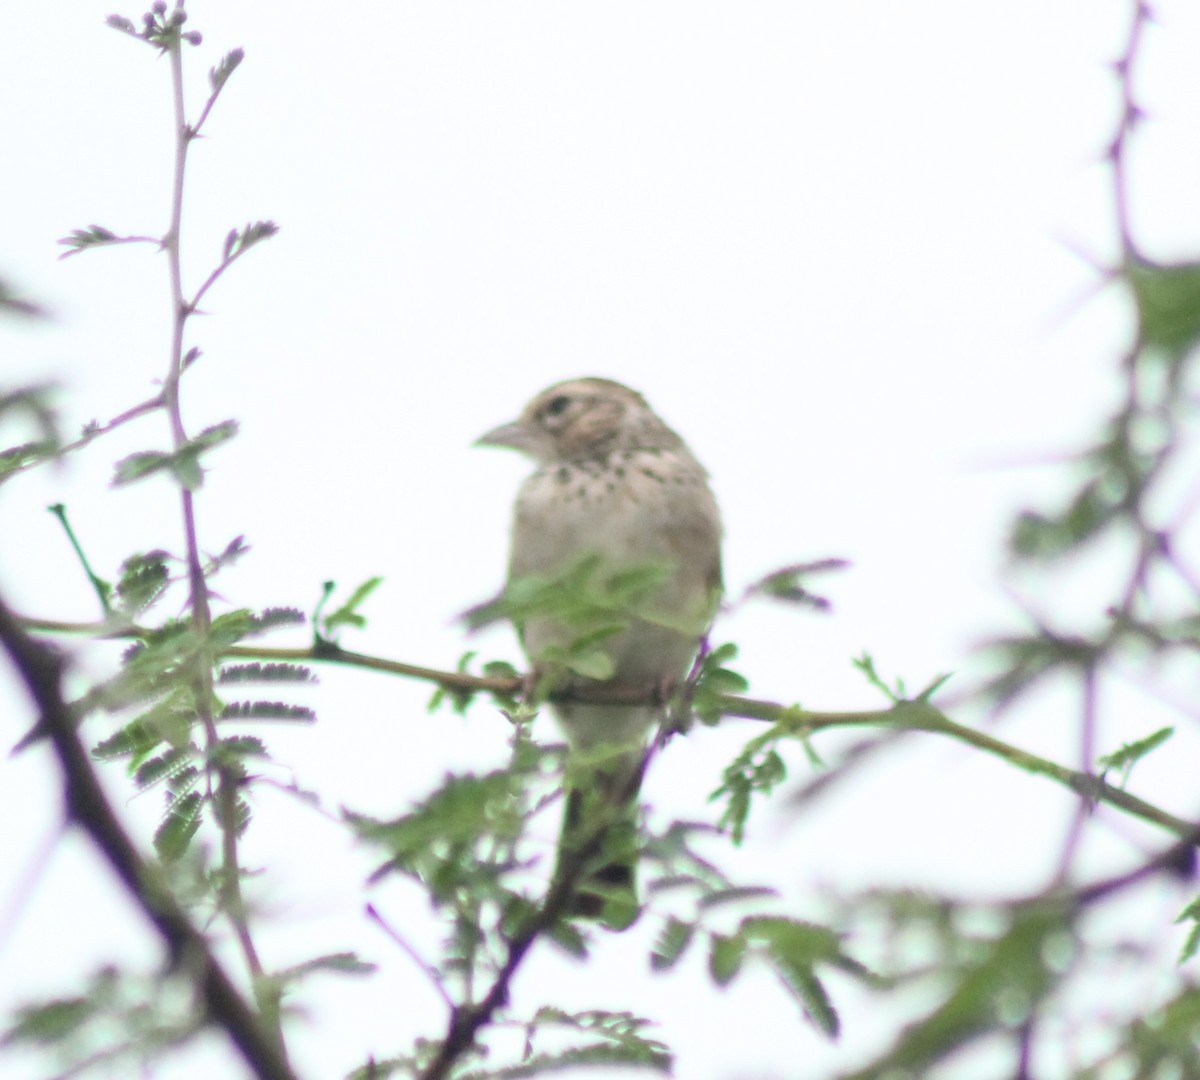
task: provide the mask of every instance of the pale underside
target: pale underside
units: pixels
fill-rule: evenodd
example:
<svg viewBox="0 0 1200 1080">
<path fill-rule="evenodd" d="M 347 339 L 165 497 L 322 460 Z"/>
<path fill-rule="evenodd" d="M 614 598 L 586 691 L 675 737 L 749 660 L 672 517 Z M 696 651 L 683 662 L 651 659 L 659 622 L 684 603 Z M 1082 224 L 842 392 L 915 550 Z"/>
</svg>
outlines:
<svg viewBox="0 0 1200 1080">
<path fill-rule="evenodd" d="M 640 610 L 646 618 L 632 618 L 627 628 L 601 644 L 614 665 L 610 683 L 651 689 L 664 687 L 684 677 L 715 610 L 720 584 L 720 518 L 703 469 L 684 448 L 614 450 L 602 457 L 545 465 L 525 481 L 517 498 L 509 579 L 560 574 L 590 555 L 599 556 L 606 571 L 654 565 L 666 568 L 667 577 Z M 571 743 L 578 748 L 639 740 L 660 714 L 656 708 L 571 703 L 554 709 Z M 568 647 L 581 631 L 549 617 L 531 617 L 521 629 L 525 650 L 536 663 L 549 647 Z"/>
</svg>

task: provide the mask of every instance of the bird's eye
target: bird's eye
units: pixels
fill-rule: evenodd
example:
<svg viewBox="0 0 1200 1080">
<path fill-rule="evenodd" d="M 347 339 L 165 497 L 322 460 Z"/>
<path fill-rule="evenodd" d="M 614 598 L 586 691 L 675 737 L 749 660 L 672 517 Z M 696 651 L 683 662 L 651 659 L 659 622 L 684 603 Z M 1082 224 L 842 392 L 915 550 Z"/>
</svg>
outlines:
<svg viewBox="0 0 1200 1080">
<path fill-rule="evenodd" d="M 570 404 L 570 398 L 565 395 L 558 395 L 551 399 L 547 404 L 544 411 L 547 416 L 558 416 L 562 414 Z"/>
</svg>

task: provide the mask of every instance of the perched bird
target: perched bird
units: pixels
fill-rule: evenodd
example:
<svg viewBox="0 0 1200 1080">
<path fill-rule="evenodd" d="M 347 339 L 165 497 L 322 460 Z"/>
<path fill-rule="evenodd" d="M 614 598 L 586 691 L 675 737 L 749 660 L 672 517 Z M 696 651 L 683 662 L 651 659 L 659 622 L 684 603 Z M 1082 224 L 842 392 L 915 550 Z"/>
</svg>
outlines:
<svg viewBox="0 0 1200 1080">
<path fill-rule="evenodd" d="M 704 471 L 681 438 L 657 416 L 640 394 L 616 382 L 599 378 L 580 378 L 556 384 L 532 399 L 518 420 L 490 431 L 477 445 L 512 447 L 530 456 L 538 467 L 521 485 L 515 502 L 508 576 L 510 597 L 524 584 L 528 607 L 511 615 L 534 671 L 564 697 L 552 706 L 569 743 L 564 822 L 559 848 L 559 875 L 589 844 L 593 852 L 569 910 L 621 927 L 636 919 L 637 806 L 647 734 L 663 714 L 662 702 L 686 674 L 718 605 L 721 585 L 719 512 Z M 577 699 L 618 687 L 635 704 L 589 703 Z"/>
</svg>

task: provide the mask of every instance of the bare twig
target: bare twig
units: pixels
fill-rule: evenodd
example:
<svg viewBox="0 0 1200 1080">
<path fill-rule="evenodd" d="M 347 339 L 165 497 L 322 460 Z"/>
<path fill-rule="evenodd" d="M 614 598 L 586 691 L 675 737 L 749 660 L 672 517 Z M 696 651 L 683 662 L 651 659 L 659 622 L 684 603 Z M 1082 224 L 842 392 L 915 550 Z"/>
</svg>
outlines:
<svg viewBox="0 0 1200 1080">
<path fill-rule="evenodd" d="M 409 956 L 429 981 L 452 1014 L 456 1007 L 438 971 L 427 963 L 416 950 L 378 911 L 373 904 L 368 903 L 365 908 L 366 913 L 389 937 L 399 947 Z"/>
<path fill-rule="evenodd" d="M 218 265 L 209 275 L 201 285 L 192 298 L 188 305 L 189 313 L 196 311 L 201 300 L 231 265 L 250 249 L 246 247 L 239 247 L 230 254 L 226 255 Z"/>
<path fill-rule="evenodd" d="M 1083 679 L 1080 727 L 1080 773 L 1092 776 L 1095 757 L 1096 718 L 1096 671 L 1094 665 L 1088 665 L 1083 674 Z M 1095 807 L 1096 797 L 1089 792 L 1080 790 L 1078 803 L 1064 843 L 1056 878 L 1057 882 L 1064 883 L 1069 880 L 1071 869 L 1088 819 Z"/>
<path fill-rule="evenodd" d="M 1107 157 L 1112 167 L 1113 201 L 1117 227 L 1123 256 L 1127 258 L 1139 257 L 1132 235 L 1129 213 L 1126 150 L 1129 139 L 1144 114 L 1135 100 L 1132 85 L 1132 71 L 1146 23 L 1152 19 L 1152 12 L 1145 0 L 1134 0 L 1132 18 L 1124 52 L 1114 63 L 1121 89 L 1121 110 L 1116 133 L 1108 148 Z"/>
</svg>

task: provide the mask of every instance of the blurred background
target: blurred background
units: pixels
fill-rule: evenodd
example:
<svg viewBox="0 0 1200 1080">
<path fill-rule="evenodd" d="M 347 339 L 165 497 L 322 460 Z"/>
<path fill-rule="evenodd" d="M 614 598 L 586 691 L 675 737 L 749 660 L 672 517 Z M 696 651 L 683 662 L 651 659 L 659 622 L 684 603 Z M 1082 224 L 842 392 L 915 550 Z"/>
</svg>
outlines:
<svg viewBox="0 0 1200 1080">
<path fill-rule="evenodd" d="M 205 42 L 186 53 L 192 115 L 207 95 L 207 70 L 234 46 L 246 51 L 191 154 L 182 251 L 192 290 L 216 263 L 228 229 L 269 217 L 282 229 L 217 283 L 189 334 L 204 355 L 183 379 L 184 415 L 191 430 L 236 417 L 241 435 L 212 454 L 198 505 L 202 547 L 215 553 L 241 533 L 253 551 L 216 583 L 229 607 L 314 606 L 328 578 L 346 592 L 371 575 L 384 576 L 347 648 L 446 669 L 468 648 L 521 662 L 512 632 L 498 626 L 470 639 L 454 617 L 503 581 L 510 504 L 526 463 L 470 444 L 559 378 L 597 374 L 637 387 L 709 467 L 726 522 L 725 572 L 730 594 L 782 564 L 837 555 L 853 567 L 819 583 L 834 609 L 822 616 L 752 602 L 717 627 L 716 640 L 736 640 L 753 695 L 831 711 L 884 705 L 850 661 L 864 652 L 914 690 L 947 671 L 951 699 L 987 672 L 974 647 L 1026 623 L 1026 609 L 1089 620 L 1113 569 L 1096 560 L 1049 582 L 1005 573 L 1005 540 L 1014 513 L 1065 491 L 1064 462 L 1118 401 L 1117 360 L 1132 340 L 1132 305 L 1101 279 L 1119 253 L 1106 153 L 1122 104 L 1111 64 L 1123 51 L 1133 5 L 1122 1 L 888 2 L 358 4 L 351 7 L 194 1 L 187 10 Z M 167 61 L 104 25 L 108 2 L 8 0 L 1 39 L 0 275 L 50 312 L 48 321 L 0 323 L 0 378 L 7 386 L 55 380 L 67 433 L 149 398 L 167 369 L 170 310 L 164 258 L 146 244 L 58 259 L 57 239 L 94 222 L 123 234 L 166 230 L 173 150 Z M 909 739 L 813 805 L 755 814 L 745 848 L 720 860 L 738 880 L 782 884 L 789 913 L 819 919 L 828 895 L 885 883 L 993 899 L 1036 890 L 1050 881 L 1076 804 L 1048 783 L 933 736 Z M 248 842 L 269 967 L 347 948 L 383 965 L 372 980 L 308 984 L 292 1054 L 305 1077 L 333 1076 L 442 1030 L 442 1004 L 406 958 L 361 913 L 368 859 L 333 825 L 285 794 L 261 789 Z M 669 975 L 652 976 L 644 960 L 653 926 L 601 941 L 589 970 L 545 948 L 517 981 L 517 1007 L 551 997 L 564 1008 L 629 1007 L 660 1021 L 682 1078 L 825 1077 L 878 1051 L 907 1014 L 903 1001 L 865 1014 L 855 987 L 830 980 L 846 1029 L 838 1045 L 823 1040 L 764 969 L 724 995 L 711 988 L 697 956 Z M 81 836 L 62 833 L 57 767 L 40 748 L 0 762 L 0 1007 L 70 990 L 98 964 L 157 957 L 146 929 Z M 316 726 L 266 730 L 275 782 L 319 790 L 325 806 L 397 815 L 452 771 L 501 761 L 508 725 L 481 701 L 464 717 L 425 711 L 429 685 L 324 667 L 317 687 L 296 697 L 319 711 Z M 96 620 L 97 602 L 48 504 L 63 502 L 97 572 L 110 578 L 133 551 L 183 548 L 176 497 L 166 479 L 110 490 L 113 461 L 170 443 L 164 417 L 155 414 L 0 489 L 0 591 L 24 615 Z M 1133 232 L 1150 257 L 1193 257 L 1199 245 L 1200 10 L 1183 0 L 1162 0 L 1147 33 L 1134 82 L 1149 116 L 1130 147 Z M 737 720 L 673 743 L 644 791 L 656 820 L 715 818 L 708 800 L 725 763 L 760 726 Z M 1079 701 L 1064 683 L 1004 719 L 1001 737 L 1077 766 Z M 1162 701 L 1121 680 L 1106 687 L 1098 740 L 1106 750 L 1174 721 L 1186 691 Z M 1138 790 L 1173 812 L 1194 817 L 1196 727 L 1138 771 Z M 1164 839 L 1103 810 L 1079 866 L 1112 873 Z M 439 933 L 419 897 L 396 885 L 370 898 L 433 956 Z M 239 1067 L 213 1037 L 154 1076 L 235 1076 Z M 15 744 L 33 717 L 6 671 L 0 675 L 0 742 Z M 123 812 L 149 838 L 161 808 L 158 792 L 134 799 L 110 776 Z M 1166 884 L 1121 917 L 1169 922 L 1185 895 Z M 81 649 L 81 672 L 102 675 L 116 650 Z M 10 1057 L 5 1077 L 47 1076 L 36 1058 Z M 985 1054 L 953 1075 L 1002 1075 Z M 983 707 L 961 703 L 955 718 L 985 724 Z M 817 739 L 823 752 L 858 736 Z"/>
</svg>

